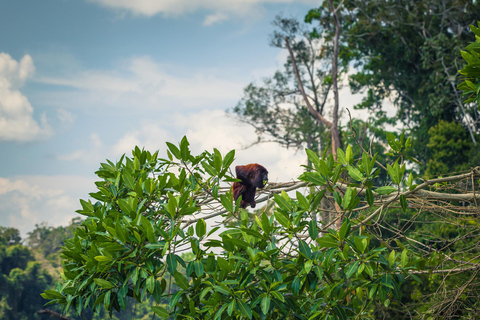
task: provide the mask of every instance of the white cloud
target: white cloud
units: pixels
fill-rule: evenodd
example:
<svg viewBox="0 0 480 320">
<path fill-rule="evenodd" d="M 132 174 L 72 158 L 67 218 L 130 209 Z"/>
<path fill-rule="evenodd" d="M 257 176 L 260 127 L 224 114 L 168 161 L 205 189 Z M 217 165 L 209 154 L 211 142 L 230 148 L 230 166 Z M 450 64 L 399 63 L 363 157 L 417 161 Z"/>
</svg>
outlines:
<svg viewBox="0 0 480 320">
<path fill-rule="evenodd" d="M 182 122 L 185 127 L 185 133 L 191 145 L 191 148 L 194 153 L 198 154 L 205 150 L 212 151 L 215 147 L 224 155 L 232 149 L 236 149 L 236 159 L 232 166 L 253 163 L 259 163 L 265 166 L 269 171 L 269 179 L 274 182 L 288 181 L 296 178 L 301 174 L 302 170 L 301 165 L 305 164 L 306 158 L 304 152 L 296 152 L 292 149 L 286 149 L 274 143 L 262 143 L 247 149 L 244 148 L 256 141 L 256 136 L 253 127 L 240 123 L 232 116 L 220 110 L 205 110 L 198 113 L 180 116 L 177 118 L 176 122 L 179 126 Z"/>
<path fill-rule="evenodd" d="M 81 161 L 91 163 L 99 163 L 105 159 L 103 155 L 105 152 L 105 147 L 97 133 L 91 133 L 89 139 L 90 137 L 90 142 L 88 147 L 84 149 L 74 151 L 70 153 L 64 154 L 57 154 L 56 156 L 57 160 L 64 161 Z"/>
<path fill-rule="evenodd" d="M 123 154 L 131 155 L 131 151 L 137 146 L 153 152 L 157 150 L 165 150 L 165 141 L 172 141 L 172 135 L 159 124 L 144 120 L 140 124 L 138 129 L 128 130 L 112 144 L 108 145 L 104 143 L 98 133 L 94 133 L 90 134 L 90 138 L 89 145 L 85 148 L 65 154 L 57 154 L 55 159 L 62 161 L 80 161 L 90 163 L 98 163 L 102 162 L 106 159 L 114 159 L 118 158 Z"/>
<path fill-rule="evenodd" d="M 225 13 L 219 12 L 211 15 L 209 15 L 204 19 L 203 24 L 205 26 L 209 26 L 214 24 L 228 19 L 228 17 Z"/>
<path fill-rule="evenodd" d="M 115 71 L 105 70 L 88 70 L 65 77 L 40 77 L 36 80 L 43 83 L 64 86 L 73 90 L 42 96 L 42 103 L 62 108 L 84 108 L 85 106 L 125 108 L 169 109 L 173 107 L 180 108 L 197 108 L 209 105 L 213 107 L 228 102 L 236 101 L 240 98 L 245 82 L 235 77 L 229 78 L 220 70 L 205 69 L 193 70 L 180 67 L 164 66 L 157 63 L 148 57 L 135 57 L 127 61 Z M 64 101 L 69 101 L 68 106 Z"/>
<path fill-rule="evenodd" d="M 161 158 L 166 156 L 166 141 L 177 144 L 185 134 L 189 140 L 192 153 L 199 154 L 205 150 L 212 151 L 215 147 L 224 155 L 232 149 L 236 149 L 236 159 L 235 164 L 260 163 L 270 169 L 272 181 L 286 181 L 297 178 L 301 171 L 300 165 L 304 164 L 306 158 L 303 152 L 296 152 L 292 149 L 285 149 L 274 143 L 264 143 L 245 149 L 249 145 L 256 141 L 256 135 L 252 127 L 241 123 L 232 116 L 227 114 L 222 110 L 202 110 L 197 112 L 186 113 L 176 112 L 169 113 L 161 122 L 154 122 L 150 120 L 139 120 L 138 129 L 126 130 L 124 134 L 111 144 L 104 143 L 97 134 L 91 134 L 89 147 L 67 154 L 57 155 L 57 159 L 64 161 L 86 161 L 90 163 L 98 163 L 107 158 L 112 159 L 119 158 L 121 154 L 125 153 L 130 156 L 132 149 L 136 146 L 154 152 L 159 150 Z"/>
<path fill-rule="evenodd" d="M 64 109 L 60 109 L 57 109 L 57 117 L 60 121 L 62 123 L 71 125 L 72 124 L 73 124 L 75 116 L 70 112 Z"/>
<path fill-rule="evenodd" d="M 41 115 L 40 120 L 40 125 L 33 117 L 33 108 L 27 98 L 19 90 L 26 80 L 31 77 L 35 69 L 31 55 L 26 55 L 18 62 L 9 55 L 5 53 L 0 53 L 0 141 L 19 141 L 23 142 L 44 139 L 52 135 L 52 131 L 47 121 L 45 114 Z"/>
<path fill-rule="evenodd" d="M 46 221 L 52 226 L 67 225 L 72 218 L 79 215 L 74 212 L 81 207 L 78 198 L 88 199 L 88 192 L 94 191 L 93 179 L 80 176 L 19 176 L 10 178 L 0 178 L 0 210 L 0 221 L 2 221 L 2 226 L 11 226 L 19 229 L 23 236 L 28 232 L 34 229 L 35 225 Z"/>
<path fill-rule="evenodd" d="M 154 152 L 157 150 L 163 150 L 165 147 L 165 142 L 171 140 L 172 138 L 171 134 L 164 129 L 158 124 L 144 122 L 139 129 L 127 132 L 112 146 L 112 153 L 117 156 L 125 153 L 129 155 L 135 146 Z"/>
<path fill-rule="evenodd" d="M 319 1 L 309 0 L 227 0 L 229 1 L 221 0 L 138 0 L 134 1 L 128 0 L 90 0 L 90 1 L 112 9 L 120 10 L 129 12 L 135 15 L 148 16 L 153 16 L 159 14 L 170 16 L 176 16 L 201 10 L 229 13 L 239 16 L 246 17 L 250 13 L 257 11 L 266 4 L 279 3 L 287 4 L 300 2 L 306 4 L 317 5 Z"/>
</svg>

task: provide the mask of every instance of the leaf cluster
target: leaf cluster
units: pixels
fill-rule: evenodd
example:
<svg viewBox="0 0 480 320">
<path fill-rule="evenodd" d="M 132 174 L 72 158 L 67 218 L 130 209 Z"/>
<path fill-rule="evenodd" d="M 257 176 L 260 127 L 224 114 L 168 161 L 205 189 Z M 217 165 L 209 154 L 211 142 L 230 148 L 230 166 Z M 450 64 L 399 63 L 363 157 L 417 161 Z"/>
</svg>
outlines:
<svg viewBox="0 0 480 320">
<path fill-rule="evenodd" d="M 313 218 L 318 213 L 320 201 L 331 192 L 347 216 L 367 197 L 372 208 L 377 206 L 377 199 L 398 190 L 400 182 L 412 184 L 412 179 L 403 180 L 405 167 L 395 162 L 389 169 L 389 174 L 398 187 L 375 188 L 368 183 L 378 172 L 373 158 L 365 154 L 355 163 L 351 146 L 339 152 L 339 160 L 335 162 L 331 156 L 320 158 L 308 149 L 307 154 L 315 171 L 305 173 L 302 178 L 316 186 L 329 186 L 319 193 L 315 187 L 307 196 L 297 191 L 295 199 L 284 192 L 273 194 L 273 215 L 260 214 L 253 219 L 233 201 L 231 189 L 222 185 L 236 180 L 228 172 L 234 157 L 234 150 L 224 156 L 217 150 L 193 156 L 185 136 L 178 146 L 168 143 L 167 159 L 160 159 L 157 154 L 135 148 L 131 157 L 122 156 L 117 163 L 106 161 L 96 173 L 102 179 L 96 183 L 98 191 L 89 195 L 95 200 L 80 200 L 82 209 L 76 211 L 87 218 L 74 232 L 74 237 L 66 241 L 62 254 L 63 266 L 62 283 L 54 290 L 46 290 L 41 296 L 80 314 L 85 310 L 100 311 L 102 306 L 110 312 L 126 309 L 129 298 L 142 302 L 152 297 L 156 303 L 151 310 L 161 318 L 222 319 L 240 318 L 253 319 L 344 319 L 357 317 L 368 318 L 374 303 L 378 300 L 386 306 L 401 296 L 400 286 L 422 260 L 414 256 L 406 249 L 399 253 L 384 246 L 373 248 L 368 233 L 359 234 L 357 227 L 352 227 L 352 221 L 359 222 L 359 218 L 345 219 L 339 230 L 328 229 Z M 224 219 L 239 218 L 239 222 L 222 228 L 209 226 L 207 216 L 198 214 L 204 207 L 217 207 L 216 215 L 224 213 Z M 341 174 L 345 170 L 353 181 L 344 192 L 338 192 Z M 407 142 L 392 141 L 392 148 L 408 149 Z M 186 261 L 182 257 L 188 251 L 193 260 Z M 362 187 L 368 190 L 367 195 L 361 192 Z M 177 285 L 172 288 L 171 279 Z"/>
</svg>

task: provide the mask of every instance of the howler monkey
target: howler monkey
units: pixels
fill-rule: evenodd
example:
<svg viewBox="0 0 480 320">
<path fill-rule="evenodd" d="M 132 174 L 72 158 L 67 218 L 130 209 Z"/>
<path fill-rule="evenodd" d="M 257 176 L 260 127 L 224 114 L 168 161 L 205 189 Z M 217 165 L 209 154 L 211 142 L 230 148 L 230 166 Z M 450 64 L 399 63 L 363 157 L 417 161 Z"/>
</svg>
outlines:
<svg viewBox="0 0 480 320">
<path fill-rule="evenodd" d="M 241 180 L 241 182 L 235 182 L 232 187 L 233 191 L 233 195 L 235 202 L 242 195 L 242 199 L 240 205 L 241 208 L 245 208 L 249 205 L 253 208 L 255 208 L 256 204 L 255 198 L 256 188 L 263 188 L 268 181 L 268 172 L 265 167 L 255 163 L 242 166 L 237 166 L 235 167 L 237 178 Z"/>
</svg>

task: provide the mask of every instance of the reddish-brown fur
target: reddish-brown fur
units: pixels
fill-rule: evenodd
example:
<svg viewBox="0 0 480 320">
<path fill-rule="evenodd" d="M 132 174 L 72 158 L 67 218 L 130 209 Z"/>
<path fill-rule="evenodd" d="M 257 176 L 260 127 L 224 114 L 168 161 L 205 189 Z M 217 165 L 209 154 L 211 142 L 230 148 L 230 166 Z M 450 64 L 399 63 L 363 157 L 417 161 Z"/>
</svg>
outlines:
<svg viewBox="0 0 480 320">
<path fill-rule="evenodd" d="M 233 195 L 235 202 L 242 195 L 242 199 L 240 205 L 241 208 L 245 208 L 249 205 L 253 208 L 255 208 L 256 204 L 255 198 L 256 188 L 264 188 L 264 181 L 268 181 L 268 172 L 265 167 L 255 163 L 256 164 L 250 164 L 243 166 L 236 166 L 235 170 L 236 170 L 237 179 L 241 179 L 241 182 L 235 182 L 232 187 Z"/>
</svg>

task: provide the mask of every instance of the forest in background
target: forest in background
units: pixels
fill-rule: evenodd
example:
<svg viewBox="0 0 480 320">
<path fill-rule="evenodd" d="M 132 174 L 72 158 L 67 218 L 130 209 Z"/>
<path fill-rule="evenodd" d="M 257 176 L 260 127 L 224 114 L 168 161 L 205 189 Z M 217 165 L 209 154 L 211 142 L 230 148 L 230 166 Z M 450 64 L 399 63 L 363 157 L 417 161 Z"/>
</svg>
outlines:
<svg viewBox="0 0 480 320">
<path fill-rule="evenodd" d="M 413 171 L 420 177 L 432 179 L 457 173 L 461 174 L 480 164 L 479 135 L 480 124 L 477 100 L 465 102 L 458 87 L 462 79 L 458 72 L 464 67 L 466 56 L 459 53 L 476 40 L 468 25 L 475 25 L 480 11 L 476 1 L 424 1 L 350 1 L 337 2 L 324 1 L 323 5 L 310 11 L 303 22 L 281 16 L 274 23 L 278 29 L 271 38 L 272 45 L 287 50 L 286 38 L 290 39 L 290 55 L 283 68 L 261 84 L 253 83 L 246 87 L 244 97 L 230 112 L 256 128 L 259 138 L 258 143 L 273 141 L 289 148 L 307 148 L 319 154 L 332 151 L 332 136 L 328 127 L 312 114 L 305 102 L 298 84 L 298 77 L 304 85 L 304 91 L 316 112 L 326 118 L 336 116 L 331 112 L 334 87 L 331 63 L 337 49 L 339 86 L 349 86 L 353 92 L 364 92 L 365 98 L 356 108 L 368 111 L 371 115 L 368 121 L 354 119 L 349 123 L 339 123 L 339 147 L 357 144 L 378 155 L 377 159 L 383 163 L 393 163 L 395 157 L 389 153 L 390 142 L 385 128 L 390 125 L 401 125 L 411 139 L 411 148 L 403 157 L 411 161 Z M 38 314 L 46 300 L 39 295 L 46 290 L 56 288 L 62 269 L 60 253 L 65 240 L 73 236 L 71 229 L 81 225 L 81 219 L 74 219 L 70 226 L 56 228 L 40 225 L 23 240 L 16 229 L 1 227 L 0 232 L 0 319 L 48 319 L 50 314 Z M 419 282 L 411 279 L 402 286 L 401 298 L 377 305 L 374 314 L 375 318 L 400 319 L 442 317 L 456 319 L 465 319 L 480 315 L 478 269 L 447 275 L 433 273 L 419 274 Z M 417 225 L 411 222 L 404 208 L 391 209 L 377 244 L 381 245 L 381 238 L 396 238 L 390 226 L 404 230 L 407 236 L 421 243 L 420 247 L 432 253 L 437 250 L 458 257 L 463 255 L 475 263 L 478 258 L 478 212 L 456 224 L 445 224 L 434 211 L 422 212 L 421 220 L 432 223 Z M 126 311 L 112 313 L 115 319 L 152 319 L 153 313 L 145 304 L 131 303 Z M 458 295 L 455 309 L 445 308 L 437 299 L 446 295 L 438 289 L 450 287 L 453 295 Z M 395 117 L 388 117 L 383 107 L 386 100 L 390 101 L 397 110 Z M 339 6 L 339 28 L 332 24 L 332 4 Z M 382 173 L 375 177 L 375 183 L 381 185 L 388 182 L 388 174 Z M 104 319 L 109 313 L 103 310 L 99 315 L 83 314 L 89 319 Z M 435 256 L 429 263 L 443 264 L 445 256 L 439 255 L 435 262 Z M 81 319 L 71 311 L 66 316 L 73 319 Z M 58 313 L 62 309 L 51 304 L 50 309 Z M 472 83 L 478 96 L 479 83 Z M 478 181 L 470 186 L 474 191 Z M 169 305 L 169 299 L 159 305 Z M 357 151 L 354 158 L 362 158 Z M 187 255 L 184 261 L 194 258 Z M 292 61 L 297 61 L 296 71 Z M 474 227 L 466 233 L 466 227 Z"/>
</svg>

